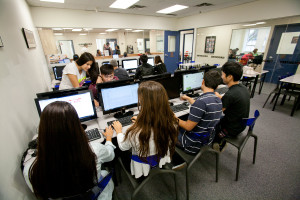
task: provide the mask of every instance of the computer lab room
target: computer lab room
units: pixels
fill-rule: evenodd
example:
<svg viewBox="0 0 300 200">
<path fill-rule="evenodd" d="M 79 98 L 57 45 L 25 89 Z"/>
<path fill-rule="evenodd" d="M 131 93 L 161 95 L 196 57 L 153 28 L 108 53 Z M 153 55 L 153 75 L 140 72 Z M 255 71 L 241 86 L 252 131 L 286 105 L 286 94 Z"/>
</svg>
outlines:
<svg viewBox="0 0 300 200">
<path fill-rule="evenodd" d="M 0 199 L 9 200 L 61 199 L 66 200 L 103 200 L 156 199 L 160 200 L 239 199 L 275 200 L 280 199 L 300 199 L 300 97 L 300 1 L 292 0 L 114 0 L 0 0 L 0 49 L 1 71 L 0 75 L 1 103 Z"/>
</svg>

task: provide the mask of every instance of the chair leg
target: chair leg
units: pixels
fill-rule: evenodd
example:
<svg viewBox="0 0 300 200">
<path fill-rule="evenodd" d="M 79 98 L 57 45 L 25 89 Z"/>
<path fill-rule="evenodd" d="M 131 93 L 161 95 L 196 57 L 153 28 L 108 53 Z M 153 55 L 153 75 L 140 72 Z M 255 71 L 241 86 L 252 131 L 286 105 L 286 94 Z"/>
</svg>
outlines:
<svg viewBox="0 0 300 200">
<path fill-rule="evenodd" d="M 219 168 L 219 153 L 216 153 L 216 182 L 218 182 L 218 178 Z"/>
<path fill-rule="evenodd" d="M 175 186 L 175 190 L 176 200 L 178 200 L 179 194 L 179 190 L 177 188 L 177 179 L 176 181 L 177 177 L 176 179 L 176 174 L 173 174 Z"/>
<path fill-rule="evenodd" d="M 271 92 L 268 97 L 267 98 L 267 99 L 264 104 L 263 107 L 264 108 L 269 99 L 272 94 Z M 275 93 L 274 97 L 276 95 Z"/>
<path fill-rule="evenodd" d="M 257 136 L 253 136 L 254 138 L 254 147 L 253 160 L 253 164 L 255 164 L 256 156 L 257 142 Z"/>
<path fill-rule="evenodd" d="M 239 171 L 240 165 L 240 161 L 241 153 L 242 152 L 238 151 L 237 163 L 236 174 L 236 181 L 238 181 Z"/>
<path fill-rule="evenodd" d="M 283 96 L 280 106 L 281 105 L 283 105 L 285 101 L 286 97 L 286 95 Z"/>
<path fill-rule="evenodd" d="M 298 102 L 298 98 L 300 97 L 296 97 L 295 99 L 291 113 L 291 115 L 292 117 L 297 107 Z"/>
<path fill-rule="evenodd" d="M 279 94 L 275 93 L 270 103 L 270 104 L 274 102 L 273 101 L 277 98 L 275 97 Z"/>
<path fill-rule="evenodd" d="M 188 167 L 186 167 L 186 196 L 187 200 L 189 200 L 189 178 Z"/>
</svg>

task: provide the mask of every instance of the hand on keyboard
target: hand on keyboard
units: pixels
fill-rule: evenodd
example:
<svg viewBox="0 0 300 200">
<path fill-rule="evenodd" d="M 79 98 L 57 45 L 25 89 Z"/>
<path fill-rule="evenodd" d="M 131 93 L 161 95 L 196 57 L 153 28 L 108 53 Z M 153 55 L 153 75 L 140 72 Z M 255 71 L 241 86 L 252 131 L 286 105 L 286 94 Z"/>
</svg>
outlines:
<svg viewBox="0 0 300 200">
<path fill-rule="evenodd" d="M 114 121 L 112 125 L 116 132 L 118 135 L 118 133 L 122 133 L 122 124 L 118 121 Z"/>
<path fill-rule="evenodd" d="M 137 118 L 137 116 L 133 116 L 131 119 L 132 122 L 135 123 Z"/>
<path fill-rule="evenodd" d="M 106 127 L 105 132 L 103 132 L 103 134 L 106 138 L 107 141 L 111 141 L 111 139 L 113 135 L 113 130 L 111 126 L 107 127 Z"/>
</svg>

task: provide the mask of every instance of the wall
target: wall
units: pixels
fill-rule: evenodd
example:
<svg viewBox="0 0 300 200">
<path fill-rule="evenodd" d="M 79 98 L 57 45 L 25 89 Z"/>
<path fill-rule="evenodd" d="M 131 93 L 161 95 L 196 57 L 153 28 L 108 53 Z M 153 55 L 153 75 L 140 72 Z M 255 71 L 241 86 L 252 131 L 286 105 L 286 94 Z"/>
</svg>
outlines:
<svg viewBox="0 0 300 200">
<path fill-rule="evenodd" d="M 36 199 L 30 191 L 24 181 L 20 168 L 20 162 L 22 154 L 26 148 L 28 143 L 34 134 L 39 121 L 39 117 L 34 103 L 35 93 L 47 91 L 50 78 L 39 38 L 36 30 L 33 24 L 29 8 L 24 0 L 0 0 L 0 35 L 5 46 L 0 49 L 1 70 L 0 77 L 0 88 L 1 92 L 0 117 L 1 136 L 0 145 L 0 158 L 1 162 L 0 169 L 0 199 L 6 200 L 17 199 Z M 27 49 L 21 29 L 25 28 L 33 31 L 35 39 L 37 43 L 37 47 L 32 49 Z"/>
<path fill-rule="evenodd" d="M 36 7 L 31 7 L 31 13 L 33 17 L 34 23 L 37 27 L 78 27 L 101 28 L 116 28 L 149 29 L 172 30 L 176 29 L 176 23 L 177 19 L 173 18 L 148 16 L 136 15 L 129 14 L 109 13 L 90 11 L 77 10 L 63 9 L 50 8 Z"/>
<path fill-rule="evenodd" d="M 181 18 L 177 20 L 177 30 L 183 29 L 204 27 L 230 24 L 234 24 L 244 22 L 264 20 L 300 15 L 300 0 L 259 0 L 256 1 L 232 7 L 219 10 Z"/>
</svg>

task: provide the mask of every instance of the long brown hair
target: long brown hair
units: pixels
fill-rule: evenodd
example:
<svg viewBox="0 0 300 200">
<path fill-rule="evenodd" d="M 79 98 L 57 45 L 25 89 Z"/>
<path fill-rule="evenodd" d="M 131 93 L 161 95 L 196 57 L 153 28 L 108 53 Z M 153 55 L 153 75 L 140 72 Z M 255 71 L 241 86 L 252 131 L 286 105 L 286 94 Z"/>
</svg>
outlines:
<svg viewBox="0 0 300 200">
<path fill-rule="evenodd" d="M 39 127 L 37 158 L 30 171 L 30 180 L 32 184 L 34 192 L 36 196 L 43 199 L 65 197 L 83 193 L 92 187 L 97 181 L 96 158 L 88 143 L 86 135 L 82 127 L 75 109 L 72 105 L 66 102 L 57 101 L 46 106 L 41 115 Z"/>
<path fill-rule="evenodd" d="M 166 92 L 164 88 L 160 83 L 153 81 L 147 81 L 141 83 L 139 87 L 138 92 L 139 103 L 141 107 L 139 114 L 135 123 L 126 131 L 125 140 L 131 138 L 135 138 L 138 133 L 139 147 L 139 157 L 144 158 L 149 155 L 149 141 L 152 132 L 154 135 L 154 140 L 156 148 L 156 152 L 159 159 L 167 155 L 169 149 L 171 157 L 175 150 L 175 145 L 177 141 L 178 129 L 178 121 L 175 117 L 169 105 L 168 101 L 168 97 Z"/>
<path fill-rule="evenodd" d="M 158 55 L 156 56 L 155 57 L 154 64 L 163 63 L 160 56 Z"/>
</svg>

